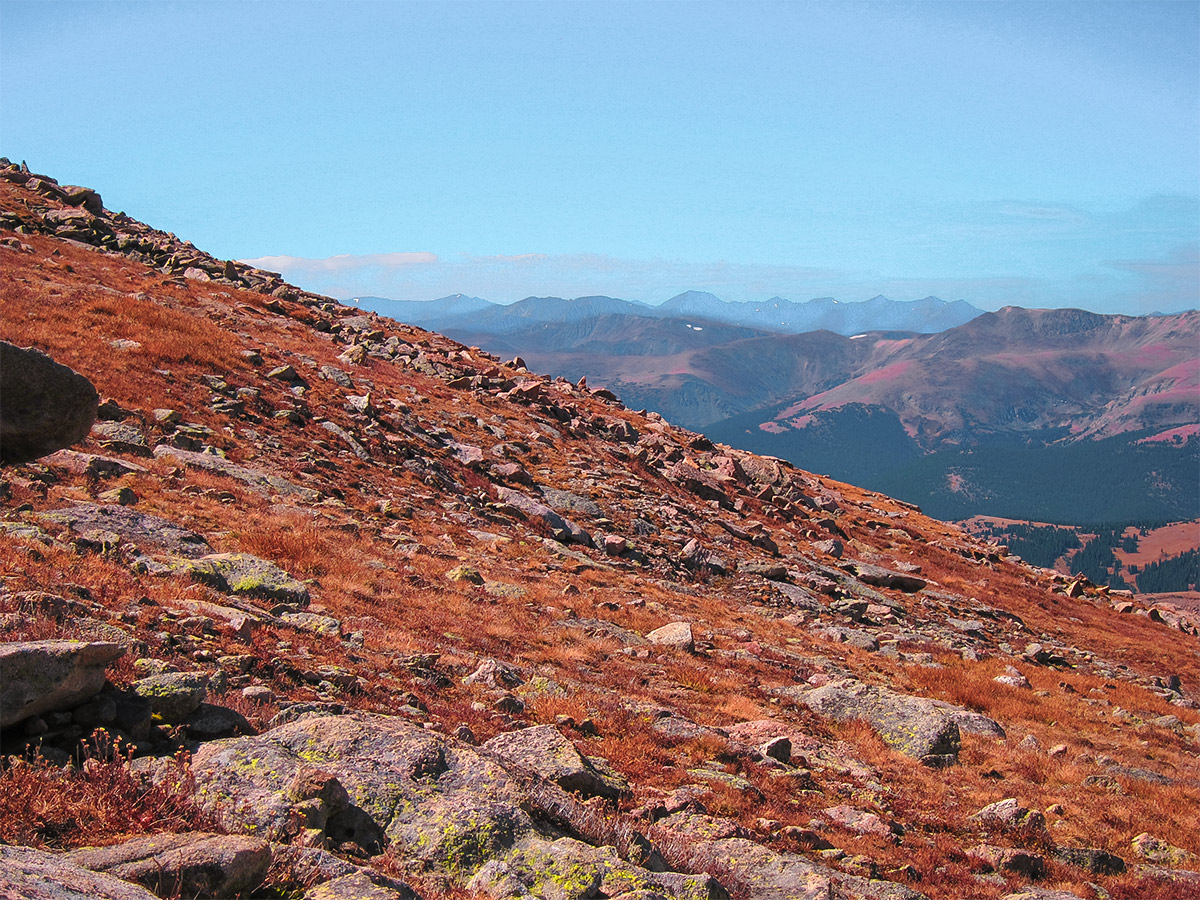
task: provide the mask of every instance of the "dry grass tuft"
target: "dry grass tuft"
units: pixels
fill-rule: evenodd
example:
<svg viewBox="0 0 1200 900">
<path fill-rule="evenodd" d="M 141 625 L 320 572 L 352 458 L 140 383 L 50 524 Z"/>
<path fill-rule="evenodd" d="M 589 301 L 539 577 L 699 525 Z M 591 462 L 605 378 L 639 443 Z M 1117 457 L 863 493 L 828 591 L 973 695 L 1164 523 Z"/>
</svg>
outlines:
<svg viewBox="0 0 1200 900">
<path fill-rule="evenodd" d="M 187 755 L 181 752 L 171 761 L 168 776 L 155 785 L 146 785 L 131 769 L 132 750 L 100 728 L 80 753 L 79 765 L 59 768 L 38 757 L 29 760 L 13 759 L 0 773 L 0 842 L 45 848 L 66 848 L 109 841 L 130 834 L 173 832 L 200 830 L 218 830 L 216 823 L 196 806 L 193 799 L 194 783 Z"/>
</svg>

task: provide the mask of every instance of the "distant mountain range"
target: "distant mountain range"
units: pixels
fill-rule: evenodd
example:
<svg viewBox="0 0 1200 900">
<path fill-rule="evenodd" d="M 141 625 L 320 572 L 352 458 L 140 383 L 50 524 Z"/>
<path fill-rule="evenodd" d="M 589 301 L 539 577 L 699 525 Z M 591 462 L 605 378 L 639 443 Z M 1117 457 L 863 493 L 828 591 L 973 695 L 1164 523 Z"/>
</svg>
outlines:
<svg viewBox="0 0 1200 900">
<path fill-rule="evenodd" d="M 523 357 L 532 369 L 610 388 L 631 406 L 656 410 L 668 419 L 731 445 L 778 457 L 915 502 L 944 519 L 984 513 L 1067 523 L 1200 516 L 1200 312 L 1141 317 L 1102 315 L 1075 309 L 1033 310 L 1011 307 L 992 313 L 932 298 L 905 304 L 879 298 L 859 303 L 770 301 L 760 304 L 725 303 L 710 294 L 688 291 L 655 308 L 609 297 L 529 298 L 506 307 L 459 295 L 423 304 L 362 298 L 358 304 L 502 355 Z M 818 322 L 824 330 L 799 331 Z"/>
<path fill-rule="evenodd" d="M 848 336 L 869 330 L 900 330 L 924 333 L 938 332 L 967 322 L 983 311 L 962 300 L 948 302 L 932 296 L 917 301 L 894 301 L 882 296 L 859 302 L 842 302 L 826 297 L 798 303 L 778 297 L 762 302 L 726 302 L 707 292 L 687 291 L 657 306 L 604 296 L 588 296 L 571 299 L 552 297 L 529 297 L 509 305 L 494 304 L 484 299 L 457 294 L 431 301 L 400 301 L 377 297 L 361 297 L 354 301 L 359 306 L 405 322 L 449 334 L 460 331 L 492 335 L 506 335 L 523 332 L 532 326 L 575 322 L 601 316 L 620 315 L 644 318 L 701 320 L 779 333 L 795 333 L 824 330 Z"/>
</svg>

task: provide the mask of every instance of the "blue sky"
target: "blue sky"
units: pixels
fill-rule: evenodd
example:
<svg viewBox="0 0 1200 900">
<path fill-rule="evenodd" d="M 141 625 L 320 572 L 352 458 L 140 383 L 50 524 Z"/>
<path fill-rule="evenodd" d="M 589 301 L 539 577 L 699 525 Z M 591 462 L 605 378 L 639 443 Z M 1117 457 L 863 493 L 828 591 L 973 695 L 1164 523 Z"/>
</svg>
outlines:
<svg viewBox="0 0 1200 900">
<path fill-rule="evenodd" d="M 303 286 L 345 298 L 365 293 L 424 300 L 459 291 L 506 303 L 531 294 L 606 294 L 656 303 L 686 289 L 710 290 L 729 300 L 942 296 L 992 309 L 1008 303 L 1134 313 L 1195 307 L 1200 296 L 1200 2 L 1032 3 L 485 2 L 5 3 L 0 3 L 0 153 L 65 182 L 96 187 L 110 206 L 177 234 L 221 257 L 261 260 Z"/>
</svg>

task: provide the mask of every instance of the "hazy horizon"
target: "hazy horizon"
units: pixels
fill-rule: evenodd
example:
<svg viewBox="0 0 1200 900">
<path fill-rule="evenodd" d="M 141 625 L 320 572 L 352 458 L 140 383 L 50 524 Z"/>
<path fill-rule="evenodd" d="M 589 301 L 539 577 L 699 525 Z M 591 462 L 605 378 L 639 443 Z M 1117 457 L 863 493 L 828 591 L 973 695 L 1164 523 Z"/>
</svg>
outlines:
<svg viewBox="0 0 1200 900">
<path fill-rule="evenodd" d="M 984 311 L 993 311 L 972 303 L 964 298 L 944 298 L 929 294 L 919 297 L 889 297 L 880 293 L 870 297 L 838 298 L 830 296 L 809 297 L 802 299 L 777 295 L 743 301 L 730 301 L 709 292 L 690 289 L 671 296 L 652 299 L 621 297 L 604 294 L 580 294 L 567 296 L 534 294 L 502 301 L 459 292 L 433 297 L 389 297 L 366 293 L 335 298 L 354 305 L 364 298 L 404 303 L 433 303 L 454 297 L 461 297 L 479 300 L 501 306 L 509 306 L 528 299 L 555 299 L 573 301 L 595 297 L 606 297 L 652 308 L 660 307 L 677 296 L 688 293 L 707 293 L 726 303 L 764 304 L 777 300 L 799 304 L 828 300 L 835 304 L 848 304 L 864 303 L 881 298 L 896 303 L 916 303 L 930 298 L 948 304 L 964 302 Z M 1169 315 L 1194 311 L 1199 307 L 1194 305 L 1174 309 L 1150 311 L 1139 315 Z M 1039 307 L 1022 307 L 1034 310 Z M 1071 308 L 1067 307 L 1047 307 L 1052 308 Z"/>
</svg>

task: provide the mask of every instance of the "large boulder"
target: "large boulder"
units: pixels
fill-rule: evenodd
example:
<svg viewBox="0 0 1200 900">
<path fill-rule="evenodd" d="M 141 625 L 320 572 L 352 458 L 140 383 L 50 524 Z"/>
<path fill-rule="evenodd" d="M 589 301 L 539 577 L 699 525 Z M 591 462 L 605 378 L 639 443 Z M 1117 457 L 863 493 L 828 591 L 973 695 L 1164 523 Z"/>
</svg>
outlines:
<svg viewBox="0 0 1200 900">
<path fill-rule="evenodd" d="M 960 729 L 953 717 L 931 700 L 898 692 L 850 679 L 841 679 L 813 689 L 786 688 L 782 693 L 822 715 L 844 721 L 858 719 L 866 721 L 889 746 L 928 765 L 937 766 L 955 764 L 961 745 Z"/>
<path fill-rule="evenodd" d="M 59 854 L 25 847 L 0 845 L 0 897 L 27 900 L 157 900 L 156 896 L 144 888 L 108 874 L 92 871 Z"/>
<path fill-rule="evenodd" d="M 73 707 L 98 693 L 106 682 L 105 667 L 123 654 L 123 648 L 117 643 L 53 640 L 0 644 L 0 728 L 7 727 L 24 719 L 50 711 Z"/>
<path fill-rule="evenodd" d="M 67 854 L 67 859 L 93 871 L 103 872 L 141 885 L 161 896 L 182 896 L 196 898 L 226 898 L 256 889 L 265 878 L 272 858 L 269 844 L 264 840 L 245 836 L 202 833 L 147 835 L 107 847 L 78 849 Z"/>
<path fill-rule="evenodd" d="M 651 631 L 646 635 L 646 639 L 653 644 L 672 647 L 691 653 L 695 647 L 693 634 L 690 623 L 679 621 L 669 623 Z"/>
<path fill-rule="evenodd" d="M 261 735 L 203 743 L 192 760 L 200 797 L 217 811 L 226 827 L 288 841 L 295 839 L 298 822 L 308 821 L 320 826 L 329 845 L 356 844 L 369 854 L 378 854 L 389 843 L 397 844 L 408 857 L 467 877 L 486 860 L 505 854 L 518 838 L 533 833 L 533 822 L 521 806 L 522 790 L 499 761 L 487 758 L 471 748 L 453 744 L 416 725 L 397 718 L 361 715 L 308 716 Z M 315 766 L 338 780 L 348 793 L 348 806 L 313 810 L 309 792 L 296 793 L 295 786 L 300 769 Z"/>
<path fill-rule="evenodd" d="M 206 673 L 194 672 L 177 672 L 154 675 L 137 681 L 131 686 L 134 693 L 149 702 L 152 712 L 171 724 L 177 724 L 199 709 L 206 695 L 209 677 Z"/>
<path fill-rule="evenodd" d="M 11 465 L 34 460 L 84 440 L 89 435 L 100 400 L 96 389 L 86 377 L 32 348 L 21 348 L 0 340 L 0 464 Z"/>
</svg>

